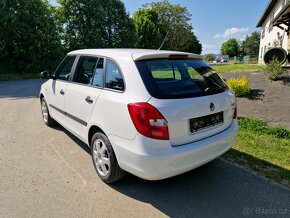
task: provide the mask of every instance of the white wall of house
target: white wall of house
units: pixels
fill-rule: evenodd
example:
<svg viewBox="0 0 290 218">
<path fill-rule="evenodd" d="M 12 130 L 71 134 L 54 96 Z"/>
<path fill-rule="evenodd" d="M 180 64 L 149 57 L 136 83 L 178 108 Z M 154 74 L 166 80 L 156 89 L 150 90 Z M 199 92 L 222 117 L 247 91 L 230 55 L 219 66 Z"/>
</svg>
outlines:
<svg viewBox="0 0 290 218">
<path fill-rule="evenodd" d="M 262 23 L 261 36 L 260 44 L 259 59 L 259 64 L 264 64 L 263 58 L 265 53 L 269 48 L 276 47 L 280 47 L 282 46 L 287 52 L 288 43 L 288 39 L 287 32 L 282 30 L 281 29 L 277 27 L 273 27 L 272 24 L 273 19 L 277 16 L 287 2 L 289 2 L 290 0 L 279 0 L 274 7 L 271 12 L 265 20 L 263 24 Z M 286 26 L 282 25 L 281 26 L 286 29 Z"/>
</svg>

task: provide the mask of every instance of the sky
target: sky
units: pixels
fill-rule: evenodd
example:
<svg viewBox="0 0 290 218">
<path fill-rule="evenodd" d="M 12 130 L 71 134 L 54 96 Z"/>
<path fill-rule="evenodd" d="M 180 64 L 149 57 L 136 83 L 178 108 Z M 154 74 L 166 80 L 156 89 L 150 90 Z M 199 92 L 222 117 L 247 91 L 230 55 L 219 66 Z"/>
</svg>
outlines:
<svg viewBox="0 0 290 218">
<path fill-rule="evenodd" d="M 211 53 L 218 54 L 222 43 L 230 38 L 235 38 L 242 41 L 248 35 L 257 30 L 256 26 L 269 1 L 270 0 L 170 0 L 170 3 L 177 4 L 187 7 L 189 12 L 192 14 L 191 21 L 195 34 L 203 45 L 203 49 L 202 54 L 206 54 Z M 145 3 L 156 2 L 156 0 L 123 0 L 127 10 L 131 15 Z M 55 5 L 56 0 L 50 0 L 53 5 Z"/>
</svg>

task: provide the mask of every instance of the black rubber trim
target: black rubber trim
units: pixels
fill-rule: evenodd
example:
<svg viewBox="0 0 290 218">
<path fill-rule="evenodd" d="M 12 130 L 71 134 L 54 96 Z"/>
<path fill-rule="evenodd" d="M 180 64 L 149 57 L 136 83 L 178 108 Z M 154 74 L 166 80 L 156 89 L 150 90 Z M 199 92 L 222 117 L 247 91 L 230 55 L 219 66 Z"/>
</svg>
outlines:
<svg viewBox="0 0 290 218">
<path fill-rule="evenodd" d="M 85 126 L 87 126 L 87 122 L 84 121 L 64 111 L 50 104 L 49 105 L 50 107 L 64 115 L 81 124 Z"/>
</svg>

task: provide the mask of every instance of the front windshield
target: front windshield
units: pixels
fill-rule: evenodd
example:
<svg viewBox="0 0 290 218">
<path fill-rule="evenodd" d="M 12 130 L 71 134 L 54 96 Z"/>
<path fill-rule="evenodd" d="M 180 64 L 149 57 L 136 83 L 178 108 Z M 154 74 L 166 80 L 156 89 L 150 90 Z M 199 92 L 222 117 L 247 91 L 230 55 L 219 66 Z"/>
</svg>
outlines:
<svg viewBox="0 0 290 218">
<path fill-rule="evenodd" d="M 223 80 L 219 77 L 207 63 L 202 60 L 192 59 L 153 59 L 149 60 L 136 61 L 136 64 L 146 87 L 152 96 L 158 98 L 181 98 L 201 96 L 215 94 L 225 91 L 227 87 Z"/>
</svg>

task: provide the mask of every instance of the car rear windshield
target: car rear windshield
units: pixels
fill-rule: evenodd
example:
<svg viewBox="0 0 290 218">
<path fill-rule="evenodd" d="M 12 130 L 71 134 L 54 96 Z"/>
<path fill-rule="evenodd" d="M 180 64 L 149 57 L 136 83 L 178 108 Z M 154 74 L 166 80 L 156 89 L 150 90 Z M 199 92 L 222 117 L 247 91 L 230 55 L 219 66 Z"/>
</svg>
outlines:
<svg viewBox="0 0 290 218">
<path fill-rule="evenodd" d="M 211 95 L 223 92 L 228 89 L 227 85 L 225 83 L 205 61 L 197 59 L 152 59 L 148 60 L 141 60 L 135 62 L 147 90 L 154 97 L 160 99 L 169 99 L 197 97 L 202 96 Z"/>
</svg>

